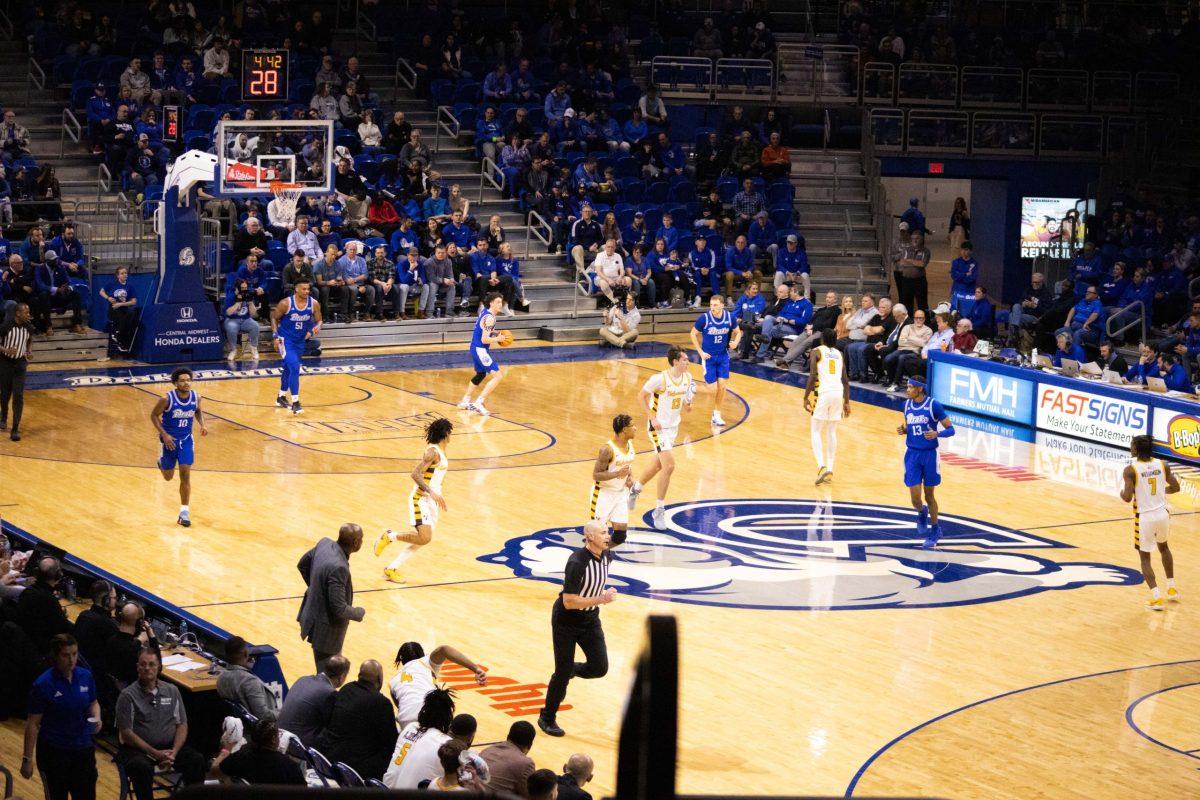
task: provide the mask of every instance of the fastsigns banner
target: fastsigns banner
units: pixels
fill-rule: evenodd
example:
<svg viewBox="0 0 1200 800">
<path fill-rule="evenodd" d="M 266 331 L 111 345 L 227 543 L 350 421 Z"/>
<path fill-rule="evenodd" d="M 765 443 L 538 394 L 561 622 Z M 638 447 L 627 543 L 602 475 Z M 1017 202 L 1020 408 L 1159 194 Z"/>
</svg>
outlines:
<svg viewBox="0 0 1200 800">
<path fill-rule="evenodd" d="M 1128 401 L 1104 395 L 1048 384 L 1040 384 L 1037 391 L 1036 428 L 1123 447 L 1127 446 L 1132 436 L 1149 433 L 1150 411 L 1148 404 Z"/>
</svg>

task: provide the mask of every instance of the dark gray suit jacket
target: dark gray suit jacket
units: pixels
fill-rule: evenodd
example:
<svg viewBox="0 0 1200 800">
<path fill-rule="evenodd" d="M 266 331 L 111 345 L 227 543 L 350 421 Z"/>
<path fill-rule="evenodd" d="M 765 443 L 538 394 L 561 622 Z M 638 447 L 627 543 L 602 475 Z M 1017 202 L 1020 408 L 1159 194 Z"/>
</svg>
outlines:
<svg viewBox="0 0 1200 800">
<path fill-rule="evenodd" d="M 318 734 L 327 727 L 331 715 L 336 692 L 324 674 L 317 674 L 300 678 L 290 688 L 278 716 L 278 727 L 296 735 L 306 747 L 312 747 Z"/>
<path fill-rule="evenodd" d="M 311 642 L 315 651 L 328 654 L 340 654 L 350 620 L 361 621 L 365 614 L 364 609 L 353 606 L 353 587 L 347 557 L 336 542 L 326 537 L 300 559 L 298 568 L 308 586 L 297 618 L 302 639 Z"/>
</svg>

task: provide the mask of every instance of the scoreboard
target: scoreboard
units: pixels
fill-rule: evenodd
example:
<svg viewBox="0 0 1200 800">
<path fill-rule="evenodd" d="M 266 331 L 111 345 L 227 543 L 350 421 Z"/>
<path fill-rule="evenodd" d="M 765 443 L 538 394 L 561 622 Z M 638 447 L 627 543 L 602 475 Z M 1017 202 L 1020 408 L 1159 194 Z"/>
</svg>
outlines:
<svg viewBox="0 0 1200 800">
<path fill-rule="evenodd" d="M 286 102 L 288 95 L 288 68 L 289 64 L 288 49 L 243 49 L 242 54 L 241 87 L 242 102 L 259 101 Z"/>
</svg>

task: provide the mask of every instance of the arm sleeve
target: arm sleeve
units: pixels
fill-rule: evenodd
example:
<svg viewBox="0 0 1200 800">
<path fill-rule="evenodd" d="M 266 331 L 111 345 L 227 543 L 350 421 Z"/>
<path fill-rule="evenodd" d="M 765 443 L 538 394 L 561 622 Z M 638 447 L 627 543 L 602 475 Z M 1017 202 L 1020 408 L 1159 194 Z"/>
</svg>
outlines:
<svg viewBox="0 0 1200 800">
<path fill-rule="evenodd" d="M 584 575 L 584 566 L 577 561 L 568 560 L 564 574 L 563 593 L 568 594 L 579 594 L 582 588 Z"/>
</svg>

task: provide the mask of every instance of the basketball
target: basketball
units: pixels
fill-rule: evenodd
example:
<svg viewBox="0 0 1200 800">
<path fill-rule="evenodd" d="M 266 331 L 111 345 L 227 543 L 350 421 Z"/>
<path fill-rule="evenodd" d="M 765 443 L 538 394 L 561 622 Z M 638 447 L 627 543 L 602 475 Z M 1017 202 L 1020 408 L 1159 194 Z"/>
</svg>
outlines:
<svg viewBox="0 0 1200 800">
<path fill-rule="evenodd" d="M 501 337 L 498 343 L 499 347 L 508 347 L 512 345 L 514 341 L 513 333 L 509 330 L 500 330 L 497 334 Z"/>
</svg>

